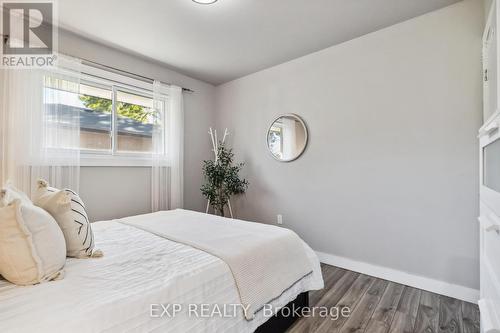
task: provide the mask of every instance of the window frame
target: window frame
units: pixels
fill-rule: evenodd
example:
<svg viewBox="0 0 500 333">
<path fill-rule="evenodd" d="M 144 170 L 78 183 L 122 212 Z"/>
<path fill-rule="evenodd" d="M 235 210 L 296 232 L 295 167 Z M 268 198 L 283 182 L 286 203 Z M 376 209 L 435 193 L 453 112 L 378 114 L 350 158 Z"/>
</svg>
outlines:
<svg viewBox="0 0 500 333">
<path fill-rule="evenodd" d="M 81 67 L 80 83 L 106 89 L 111 89 L 112 104 L 111 121 L 111 130 L 110 134 L 111 148 L 107 150 L 79 148 L 80 156 L 80 166 L 153 166 L 153 153 L 149 152 L 130 152 L 118 151 L 118 136 L 116 104 L 118 91 L 137 95 L 148 98 L 153 98 L 153 84 L 99 68 L 93 67 L 82 63 Z M 163 108 L 161 118 L 166 119 L 167 113 L 168 91 L 167 87 L 162 87 L 160 93 Z M 167 143 L 164 134 L 163 139 L 163 152 L 161 160 L 167 160 Z"/>
</svg>

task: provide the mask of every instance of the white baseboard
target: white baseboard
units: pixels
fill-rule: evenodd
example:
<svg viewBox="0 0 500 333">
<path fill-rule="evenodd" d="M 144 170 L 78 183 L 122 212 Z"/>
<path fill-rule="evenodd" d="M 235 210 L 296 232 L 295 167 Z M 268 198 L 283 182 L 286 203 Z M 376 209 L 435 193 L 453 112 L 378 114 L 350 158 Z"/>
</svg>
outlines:
<svg viewBox="0 0 500 333">
<path fill-rule="evenodd" d="M 324 263 L 357 272 L 409 286 L 416 288 L 451 297 L 468 302 L 477 303 L 479 299 L 479 290 L 474 289 L 429 278 L 420 276 L 405 272 L 381 266 L 371 264 L 350 259 L 317 251 L 316 250 L 319 260 Z"/>
</svg>

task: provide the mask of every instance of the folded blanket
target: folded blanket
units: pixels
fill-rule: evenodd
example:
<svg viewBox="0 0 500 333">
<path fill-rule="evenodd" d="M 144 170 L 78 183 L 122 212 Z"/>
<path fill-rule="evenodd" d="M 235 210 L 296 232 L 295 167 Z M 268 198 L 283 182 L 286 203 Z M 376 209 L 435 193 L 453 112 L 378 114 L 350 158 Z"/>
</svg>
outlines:
<svg viewBox="0 0 500 333">
<path fill-rule="evenodd" d="M 276 298 L 302 278 L 312 273 L 313 268 L 306 255 L 303 241 L 291 230 L 270 225 L 231 219 L 184 210 L 165 211 L 123 219 L 119 221 L 167 239 L 188 245 L 218 257 L 228 265 L 233 275 L 240 297 L 241 303 L 246 310 L 244 315 L 248 321 L 266 304 Z"/>
</svg>

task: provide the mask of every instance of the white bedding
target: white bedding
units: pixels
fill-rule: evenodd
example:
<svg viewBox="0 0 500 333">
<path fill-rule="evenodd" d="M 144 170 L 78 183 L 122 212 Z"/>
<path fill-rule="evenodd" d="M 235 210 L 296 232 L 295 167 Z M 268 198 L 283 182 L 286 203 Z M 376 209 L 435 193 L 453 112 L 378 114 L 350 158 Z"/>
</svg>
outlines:
<svg viewBox="0 0 500 333">
<path fill-rule="evenodd" d="M 93 227 L 97 246 L 106 254 L 102 259 L 68 259 L 65 279 L 28 287 L 18 287 L 0 279 L 0 332 L 210 332 L 252 332 L 266 320 L 263 310 L 251 321 L 244 320 L 243 311 L 237 311 L 235 317 L 221 318 L 201 318 L 188 315 L 187 304 L 239 304 L 239 296 L 231 273 L 227 265 L 218 258 L 191 247 L 164 239 L 142 230 L 113 221 L 95 223 Z M 315 254 L 304 242 L 304 247 L 313 267 L 313 273 L 295 284 L 271 304 L 278 308 L 286 304 L 302 292 L 322 288 L 323 284 L 319 263 Z M 151 304 L 164 304 L 175 303 L 184 304 L 182 311 L 172 318 L 152 318 L 150 314 Z"/>
<path fill-rule="evenodd" d="M 122 219 L 122 223 L 127 224 L 152 233 L 160 237 L 191 246 L 213 255 L 223 260 L 230 267 L 240 298 L 240 302 L 244 307 L 245 317 L 249 320 L 270 301 L 278 297 L 293 284 L 312 272 L 312 265 L 303 248 L 303 242 L 296 233 L 288 229 L 259 223 L 255 223 L 180 209 L 176 209 Z"/>
</svg>

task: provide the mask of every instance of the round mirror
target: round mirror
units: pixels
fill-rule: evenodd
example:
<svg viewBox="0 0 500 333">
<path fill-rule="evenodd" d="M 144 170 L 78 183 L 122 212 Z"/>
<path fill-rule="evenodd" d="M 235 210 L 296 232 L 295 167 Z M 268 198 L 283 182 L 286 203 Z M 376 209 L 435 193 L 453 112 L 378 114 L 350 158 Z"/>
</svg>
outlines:
<svg viewBox="0 0 500 333">
<path fill-rule="evenodd" d="M 292 114 L 288 114 L 280 116 L 273 121 L 267 133 L 267 145 L 269 150 L 274 158 L 279 161 L 286 162 L 292 161 L 298 158 L 302 154 L 306 147 L 308 138 L 308 134 L 306 126 L 303 120 L 299 116 Z"/>
</svg>

